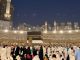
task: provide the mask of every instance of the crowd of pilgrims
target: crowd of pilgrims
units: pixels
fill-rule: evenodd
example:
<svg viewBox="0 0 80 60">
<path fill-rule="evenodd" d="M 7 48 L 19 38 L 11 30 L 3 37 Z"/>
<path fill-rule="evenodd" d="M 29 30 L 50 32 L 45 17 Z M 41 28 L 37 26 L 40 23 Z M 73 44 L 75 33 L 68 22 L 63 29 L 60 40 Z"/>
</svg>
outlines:
<svg viewBox="0 0 80 60">
<path fill-rule="evenodd" d="M 0 60 L 80 60 L 80 47 L 75 46 L 69 47 L 55 46 L 37 46 L 39 45 L 33 46 L 23 46 L 13 45 L 9 46 L 7 45 L 3 45 L 5 46 L 0 46 Z"/>
</svg>

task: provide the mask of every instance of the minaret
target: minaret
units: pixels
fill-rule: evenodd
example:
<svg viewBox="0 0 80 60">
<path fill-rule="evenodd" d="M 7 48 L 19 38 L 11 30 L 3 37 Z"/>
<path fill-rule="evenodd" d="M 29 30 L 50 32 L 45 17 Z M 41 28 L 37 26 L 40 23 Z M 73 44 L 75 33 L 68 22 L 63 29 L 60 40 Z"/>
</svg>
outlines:
<svg viewBox="0 0 80 60">
<path fill-rule="evenodd" d="M 47 32 L 47 22 L 45 22 L 45 29 Z"/>
<path fill-rule="evenodd" d="M 6 17 L 9 21 L 11 16 L 10 12 L 11 0 L 7 0 L 6 11 L 4 17 L 5 15 L 5 19 Z"/>
<path fill-rule="evenodd" d="M 74 29 L 79 29 L 79 27 L 78 22 L 75 22 L 74 25 Z"/>
<path fill-rule="evenodd" d="M 67 22 L 67 27 L 68 25 L 67 29 L 70 30 L 72 29 L 72 25 L 71 22 Z"/>
<path fill-rule="evenodd" d="M 54 23 L 54 30 L 57 30 L 57 24 L 55 20 Z"/>
<path fill-rule="evenodd" d="M 44 33 L 47 33 L 48 25 L 47 27 L 47 22 L 45 22 L 44 29 Z"/>
<path fill-rule="evenodd" d="M 60 29 L 63 30 L 64 30 L 65 26 L 65 23 L 61 23 Z"/>
</svg>

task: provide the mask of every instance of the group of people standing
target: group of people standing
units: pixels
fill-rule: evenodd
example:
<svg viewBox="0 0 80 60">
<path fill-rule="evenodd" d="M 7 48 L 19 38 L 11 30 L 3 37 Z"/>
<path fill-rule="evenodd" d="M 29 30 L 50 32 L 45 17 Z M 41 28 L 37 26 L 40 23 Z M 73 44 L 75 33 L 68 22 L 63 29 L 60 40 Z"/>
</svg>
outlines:
<svg viewBox="0 0 80 60">
<path fill-rule="evenodd" d="M 67 47 L 57 46 L 58 47 L 54 46 L 41 46 L 37 45 L 33 46 L 23 46 L 13 45 L 9 46 L 7 45 L 3 45 L 5 46 L 0 46 L 0 60 L 80 60 L 80 47 L 75 46 L 71 47 Z"/>
</svg>

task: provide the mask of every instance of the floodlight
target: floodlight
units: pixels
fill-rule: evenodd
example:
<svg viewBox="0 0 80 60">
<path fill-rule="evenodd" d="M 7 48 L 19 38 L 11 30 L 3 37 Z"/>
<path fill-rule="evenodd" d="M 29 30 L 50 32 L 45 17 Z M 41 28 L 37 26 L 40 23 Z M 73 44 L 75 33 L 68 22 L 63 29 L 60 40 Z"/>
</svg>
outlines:
<svg viewBox="0 0 80 60">
<path fill-rule="evenodd" d="M 72 30 L 69 30 L 68 33 L 72 33 Z"/>
<path fill-rule="evenodd" d="M 75 32 L 79 32 L 79 30 L 75 30 Z"/>
<path fill-rule="evenodd" d="M 7 29 L 4 30 L 5 34 L 6 33 L 10 31 Z"/>
<path fill-rule="evenodd" d="M 16 34 L 18 32 L 16 31 L 12 31 Z"/>
<path fill-rule="evenodd" d="M 58 31 L 62 34 L 64 33 L 63 30 Z"/>
<path fill-rule="evenodd" d="M 25 31 L 20 31 L 20 34 L 23 34 L 24 32 Z"/>
<path fill-rule="evenodd" d="M 43 33 L 47 33 L 47 30 L 46 30 L 44 31 L 43 32 Z"/>
<path fill-rule="evenodd" d="M 53 33 L 57 33 L 56 29 L 55 31 L 54 29 Z"/>
</svg>

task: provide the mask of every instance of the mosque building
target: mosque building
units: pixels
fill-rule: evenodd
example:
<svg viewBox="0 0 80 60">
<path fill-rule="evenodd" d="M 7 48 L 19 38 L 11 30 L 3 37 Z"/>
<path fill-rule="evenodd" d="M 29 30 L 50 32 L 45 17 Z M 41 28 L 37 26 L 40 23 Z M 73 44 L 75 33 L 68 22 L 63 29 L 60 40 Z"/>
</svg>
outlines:
<svg viewBox="0 0 80 60">
<path fill-rule="evenodd" d="M 13 29 L 9 29 L 11 28 L 12 24 L 11 26 L 12 21 L 13 9 L 13 7 L 11 1 L 12 0 L 0 0 L 0 43 L 8 43 L 9 45 L 9 42 L 12 43 L 10 42 L 14 43 L 12 42 L 16 43 L 14 42 L 23 43 L 25 44 L 30 42 L 33 43 L 40 43 L 49 44 L 47 43 L 54 44 L 58 44 L 56 45 L 63 44 L 65 45 L 70 44 L 75 44 L 80 45 L 80 28 L 78 23 L 76 22 L 75 21 L 73 25 L 71 22 L 63 23 L 57 23 L 56 21 L 52 22 L 55 23 L 51 26 L 49 26 L 47 22 L 41 26 L 28 26 L 27 24 L 23 24 L 18 26 L 16 30 L 15 28 L 14 30 L 14 27 L 12 27 Z"/>
</svg>

